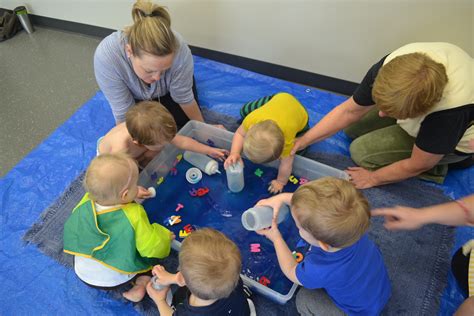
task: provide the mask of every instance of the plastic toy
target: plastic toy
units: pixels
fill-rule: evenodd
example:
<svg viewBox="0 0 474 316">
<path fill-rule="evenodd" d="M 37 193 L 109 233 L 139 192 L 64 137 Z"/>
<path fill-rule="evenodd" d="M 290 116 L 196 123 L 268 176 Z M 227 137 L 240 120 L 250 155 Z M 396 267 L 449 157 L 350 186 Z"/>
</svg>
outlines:
<svg viewBox="0 0 474 316">
<path fill-rule="evenodd" d="M 209 139 L 205 142 L 210 146 L 215 146 L 215 143 L 210 139 Z"/>
<path fill-rule="evenodd" d="M 308 182 L 310 181 L 306 178 L 302 177 L 301 177 L 299 181 L 299 185 L 303 185 L 307 183 Z"/>
<path fill-rule="evenodd" d="M 172 226 L 181 222 L 181 216 L 174 216 L 174 215 L 165 219 L 164 224 L 167 226 Z"/>
<path fill-rule="evenodd" d="M 244 172 L 243 168 L 244 168 L 243 164 L 239 163 L 235 163 L 227 167 L 226 171 L 227 183 L 228 187 L 231 192 L 237 193 L 243 190 L 244 186 L 245 186 L 244 177 Z"/>
<path fill-rule="evenodd" d="M 193 231 L 194 231 L 194 227 L 190 224 L 188 224 L 184 226 L 183 229 L 185 232 L 190 233 Z"/>
<path fill-rule="evenodd" d="M 197 196 L 197 190 L 193 188 L 189 191 L 189 194 L 194 197 Z"/>
<path fill-rule="evenodd" d="M 173 168 L 171 168 L 169 173 L 171 173 L 169 174 L 173 176 L 177 175 L 177 170 L 174 166 Z"/>
<path fill-rule="evenodd" d="M 259 278 L 258 282 L 263 285 L 269 287 L 267 286 L 271 283 L 270 281 L 267 277 L 263 276 Z"/>
<path fill-rule="evenodd" d="M 197 168 L 192 168 L 188 169 L 186 173 L 186 179 L 189 183 L 194 184 L 198 183 L 202 178 L 202 171 Z"/>
<path fill-rule="evenodd" d="M 183 154 L 178 154 L 176 157 L 176 161 L 179 161 L 177 162 L 181 161 L 182 157 L 183 159 Z"/>
<path fill-rule="evenodd" d="M 157 185 L 161 185 L 164 181 L 164 177 L 160 177 L 157 182 Z"/>
<path fill-rule="evenodd" d="M 298 180 L 294 175 L 291 175 L 289 178 L 289 182 L 292 182 L 294 184 L 298 184 L 299 181 Z"/>
<path fill-rule="evenodd" d="M 257 168 L 254 173 L 257 177 L 261 177 L 263 175 L 263 171 L 259 168 Z"/>
<path fill-rule="evenodd" d="M 197 196 L 200 197 L 201 197 L 207 194 L 210 190 L 206 187 L 202 188 L 199 188 L 197 191 Z"/>
<path fill-rule="evenodd" d="M 185 238 L 192 232 L 188 232 L 184 230 L 180 230 L 179 233 L 179 237 L 181 238 Z"/>
<path fill-rule="evenodd" d="M 156 197 L 156 191 L 154 187 L 150 187 L 147 189 L 150 194 L 150 196 L 148 197 L 152 198 Z"/>
<path fill-rule="evenodd" d="M 217 161 L 207 156 L 202 154 L 189 151 L 185 151 L 183 157 L 185 160 L 194 166 L 198 168 L 203 172 L 210 176 L 216 173 L 220 173 L 218 163 Z"/>
<path fill-rule="evenodd" d="M 273 214 L 273 210 L 270 206 L 255 206 L 247 210 L 242 214 L 241 219 L 242 224 L 244 228 L 250 231 L 254 231 L 269 227 L 272 225 Z M 282 204 L 278 215 L 277 222 L 280 223 L 286 218 L 289 212 L 289 208 L 286 204 Z"/>
<path fill-rule="evenodd" d="M 304 257 L 303 257 L 302 253 L 294 251 L 293 250 L 292 254 L 298 264 L 299 263 L 302 261 L 303 261 Z"/>
<path fill-rule="evenodd" d="M 184 208 L 184 205 L 183 205 L 179 203 L 178 202 L 177 207 L 175 210 L 177 213 L 180 209 Z"/>
<path fill-rule="evenodd" d="M 254 243 L 250 244 L 250 252 L 254 253 L 258 253 L 261 252 L 260 245 L 259 243 Z"/>
</svg>

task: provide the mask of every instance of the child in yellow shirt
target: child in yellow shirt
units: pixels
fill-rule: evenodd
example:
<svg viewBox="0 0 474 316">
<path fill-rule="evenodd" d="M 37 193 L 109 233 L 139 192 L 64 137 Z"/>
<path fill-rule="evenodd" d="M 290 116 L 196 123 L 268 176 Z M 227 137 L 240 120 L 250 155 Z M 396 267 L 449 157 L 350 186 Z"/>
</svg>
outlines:
<svg viewBox="0 0 474 316">
<path fill-rule="evenodd" d="M 272 96 L 262 98 L 256 101 L 245 104 L 241 110 L 241 116 L 244 118 L 242 123 L 235 133 L 233 139 L 230 155 L 226 160 L 224 166 L 226 168 L 230 165 L 237 163 L 243 163 L 241 157 L 242 150 L 246 157 L 254 163 L 266 163 L 280 158 L 280 162 L 277 179 L 273 180 L 268 188 L 271 193 L 277 193 L 281 192 L 291 174 L 294 156 L 290 154 L 296 137 L 309 129 L 308 120 L 308 113 L 302 104 L 293 96 L 287 93 L 279 93 Z"/>
</svg>

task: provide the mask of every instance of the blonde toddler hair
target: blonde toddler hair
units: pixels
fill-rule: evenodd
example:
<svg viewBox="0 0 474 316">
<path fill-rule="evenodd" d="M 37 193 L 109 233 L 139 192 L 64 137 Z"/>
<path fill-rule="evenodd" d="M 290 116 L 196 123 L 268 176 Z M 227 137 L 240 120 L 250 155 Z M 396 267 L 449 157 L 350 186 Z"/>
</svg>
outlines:
<svg viewBox="0 0 474 316">
<path fill-rule="evenodd" d="M 171 19 L 169 14 L 165 7 L 153 3 L 147 0 L 139 0 L 133 5 L 132 14 L 134 24 L 124 30 L 133 54 L 140 57 L 143 52 L 158 56 L 165 56 L 175 52 L 178 45 L 177 41 L 171 29 Z"/>
<path fill-rule="evenodd" d="M 187 237 L 182 244 L 179 254 L 179 264 L 181 272 L 191 293 L 201 299 L 206 300 L 226 298 L 230 295 L 237 285 L 239 281 L 239 276 L 241 269 L 241 255 L 237 246 L 228 238 L 223 233 L 211 228 L 203 228 L 194 232 Z"/>
<path fill-rule="evenodd" d="M 171 114 L 161 103 L 154 101 L 142 101 L 129 109 L 126 114 L 126 127 L 133 140 L 134 140 L 143 145 L 156 145 L 165 142 L 169 142 L 173 139 L 177 132 L 176 122 Z"/>
<path fill-rule="evenodd" d="M 381 111 L 394 118 L 401 119 L 414 118 L 426 114 L 435 104 L 441 100 L 448 79 L 444 65 L 433 60 L 425 54 L 421 53 L 412 53 L 396 57 L 381 68 L 375 80 L 372 92 L 373 99 Z"/>
<path fill-rule="evenodd" d="M 336 248 L 343 248 L 349 246 L 357 241 L 369 229 L 370 219 L 369 204 L 365 197 L 348 181 L 331 177 L 325 177 L 310 182 L 298 188 L 293 195 L 291 202 L 292 212 L 299 222 L 301 227 L 311 234 L 314 238 Z"/>
<path fill-rule="evenodd" d="M 255 163 L 266 163 L 278 159 L 281 155 L 283 151 L 285 139 L 282 131 L 276 123 L 272 120 L 265 120 L 250 127 L 245 137 L 243 145 L 243 152 L 248 159 Z"/>
<path fill-rule="evenodd" d="M 121 203 L 121 192 L 127 184 L 129 178 L 133 172 L 132 168 L 137 168 L 136 164 L 126 153 L 116 153 L 112 154 L 103 154 L 94 158 L 87 169 L 83 185 L 90 198 L 95 201 L 117 201 L 117 204 Z"/>
</svg>

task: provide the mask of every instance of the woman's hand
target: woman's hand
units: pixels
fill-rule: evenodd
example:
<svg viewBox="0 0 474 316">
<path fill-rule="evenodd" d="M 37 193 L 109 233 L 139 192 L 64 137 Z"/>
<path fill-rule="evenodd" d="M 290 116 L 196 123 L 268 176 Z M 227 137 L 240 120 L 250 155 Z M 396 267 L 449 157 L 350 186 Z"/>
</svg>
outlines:
<svg viewBox="0 0 474 316">
<path fill-rule="evenodd" d="M 296 137 L 294 144 L 294 145 L 291 151 L 290 155 L 295 155 L 296 153 L 297 152 L 307 147 L 308 145 L 303 137 L 304 136 L 297 138 Z"/>
<path fill-rule="evenodd" d="M 357 189 L 364 189 L 373 187 L 379 185 L 379 184 L 374 172 L 368 170 L 361 167 L 350 167 L 345 171 L 349 176 L 349 181 L 351 181 Z"/>
<path fill-rule="evenodd" d="M 399 207 L 387 208 L 376 209 L 371 211 L 372 216 L 384 216 L 384 227 L 389 230 L 414 230 L 419 228 L 423 226 L 423 221 L 421 217 L 421 212 L 414 208 L 397 206 Z"/>
</svg>

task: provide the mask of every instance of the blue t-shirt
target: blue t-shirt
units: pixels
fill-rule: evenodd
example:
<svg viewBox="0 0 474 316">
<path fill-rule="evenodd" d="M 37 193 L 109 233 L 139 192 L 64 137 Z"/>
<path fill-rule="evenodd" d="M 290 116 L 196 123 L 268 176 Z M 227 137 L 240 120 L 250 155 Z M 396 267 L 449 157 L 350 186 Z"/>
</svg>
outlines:
<svg viewBox="0 0 474 316">
<path fill-rule="evenodd" d="M 304 287 L 309 289 L 324 288 L 337 306 L 346 313 L 350 315 L 379 315 L 391 296 L 391 286 L 381 253 L 376 246 L 365 234 L 361 239 L 354 244 L 337 252 L 327 252 L 318 247 L 312 246 L 306 254 L 304 260 L 296 267 L 296 276 L 298 280 Z"/>
</svg>

